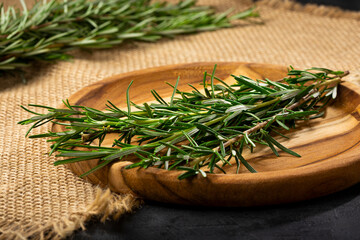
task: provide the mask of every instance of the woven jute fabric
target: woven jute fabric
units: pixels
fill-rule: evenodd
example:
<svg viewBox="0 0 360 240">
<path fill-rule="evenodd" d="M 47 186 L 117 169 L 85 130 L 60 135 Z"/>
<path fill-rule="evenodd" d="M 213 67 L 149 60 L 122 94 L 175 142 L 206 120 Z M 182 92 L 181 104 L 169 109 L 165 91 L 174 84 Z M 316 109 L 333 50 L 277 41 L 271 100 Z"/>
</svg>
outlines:
<svg viewBox="0 0 360 240">
<path fill-rule="evenodd" d="M 120 215 L 139 207 L 140 201 L 130 196 L 115 194 L 86 182 L 80 179 L 64 166 L 53 167 L 54 158 L 46 155 L 49 145 L 44 139 L 25 139 L 26 127 L 18 125 L 18 121 L 28 118 L 30 115 L 18 106 L 30 103 L 57 106 L 73 93 L 87 85 L 112 75 L 145 68 L 170 64 L 209 61 L 219 62 L 226 61 L 234 61 L 268 63 L 305 68 L 315 66 L 341 70 L 351 70 L 350 80 L 357 82 L 360 64 L 360 31 L 359 12 L 345 12 L 337 9 L 322 7 L 305 7 L 292 4 L 287 1 L 260 1 L 259 8 L 264 24 L 241 23 L 232 28 L 163 40 L 156 43 L 142 43 L 128 44 L 109 50 L 101 50 L 90 53 L 76 52 L 73 62 L 60 62 L 48 65 L 40 64 L 33 66 L 27 76 L 28 83 L 26 85 L 13 79 L 0 79 L 0 106 L 0 234 L 2 239 L 51 238 L 61 238 L 71 234 L 75 229 L 83 228 L 86 221 L 94 217 L 104 221 L 110 215 Z M 199 1 L 199 4 L 211 4 L 222 10 L 232 7 L 236 9 L 243 9 L 251 5 L 251 1 L 229 0 Z M 47 131 L 48 125 L 35 130 L 34 134 Z"/>
</svg>

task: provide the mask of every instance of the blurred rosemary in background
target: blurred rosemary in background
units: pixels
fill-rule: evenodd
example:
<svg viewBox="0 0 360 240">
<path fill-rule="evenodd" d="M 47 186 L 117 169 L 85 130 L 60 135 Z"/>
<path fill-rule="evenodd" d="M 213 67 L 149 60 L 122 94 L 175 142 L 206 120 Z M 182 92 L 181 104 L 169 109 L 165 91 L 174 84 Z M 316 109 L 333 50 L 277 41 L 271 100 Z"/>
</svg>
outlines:
<svg viewBox="0 0 360 240">
<path fill-rule="evenodd" d="M 0 73 L 29 66 L 33 60 L 49 61 L 60 60 L 66 60 L 70 58 L 69 51 L 75 49 L 109 48 L 130 40 L 153 42 L 165 37 L 172 37 L 176 35 L 215 30 L 220 28 L 231 27 L 233 20 L 250 18 L 259 16 L 257 12 L 252 8 L 229 17 L 231 10 L 217 14 L 209 6 L 196 6 L 196 0 L 187 0 L 174 4 L 162 2 L 151 3 L 150 0 L 112 0 L 102 1 L 98 0 L 92 1 L 86 0 L 60 1 L 54 0 L 38 2 L 29 11 L 23 0 L 20 0 L 23 7 L 23 12 L 10 6 L 6 11 L 1 3 L 0 8 Z"/>
<path fill-rule="evenodd" d="M 251 172 L 257 172 L 243 157 L 243 150 L 248 147 L 252 152 L 258 143 L 267 146 L 279 157 L 278 149 L 300 158 L 300 155 L 283 146 L 275 139 L 274 135 L 285 137 L 282 132 L 296 127 L 295 120 L 307 120 L 323 116 L 324 108 L 331 99 L 337 97 L 337 86 L 348 72 L 334 71 L 322 68 L 314 68 L 304 71 L 292 69 L 288 72 L 288 76 L 277 82 L 269 80 L 253 80 L 245 76 L 233 76 L 237 82 L 231 86 L 215 76 L 216 65 L 211 75 L 205 72 L 201 90 L 191 85 L 194 91 L 186 92 L 178 90 L 179 78 L 174 86 L 170 85 L 174 90 L 168 103 L 154 90 L 150 91 L 158 103 L 138 105 L 131 102 L 129 96 L 130 84 L 127 90 L 127 110 L 123 110 L 108 101 L 106 112 L 84 106 L 74 106 L 65 100 L 66 110 L 46 106 L 28 105 L 49 110 L 46 114 L 38 113 L 23 107 L 23 109 L 35 115 L 18 123 L 23 125 L 32 124 L 27 134 L 33 129 L 49 122 L 66 126 L 66 132 L 51 132 L 30 136 L 30 138 L 41 138 L 50 137 L 53 144 L 50 153 L 59 152 L 57 156 L 68 158 L 56 161 L 55 165 L 84 161 L 94 159 L 101 159 L 98 166 L 82 175 L 85 176 L 115 161 L 126 160 L 126 156 L 134 155 L 139 159 L 127 168 L 140 167 L 147 168 L 152 166 L 157 168 L 185 170 L 178 178 L 181 179 L 200 174 L 205 177 L 216 169 L 225 173 L 223 167 L 235 163 L 238 172 L 241 164 Z M 100 145 L 108 133 L 117 133 L 118 137 L 113 142 L 113 147 Z M 76 147 L 81 147 L 88 150 L 77 150 Z M 131 110 L 132 106 L 137 108 L 136 112 Z M 215 84 L 216 79 L 220 84 Z"/>
</svg>

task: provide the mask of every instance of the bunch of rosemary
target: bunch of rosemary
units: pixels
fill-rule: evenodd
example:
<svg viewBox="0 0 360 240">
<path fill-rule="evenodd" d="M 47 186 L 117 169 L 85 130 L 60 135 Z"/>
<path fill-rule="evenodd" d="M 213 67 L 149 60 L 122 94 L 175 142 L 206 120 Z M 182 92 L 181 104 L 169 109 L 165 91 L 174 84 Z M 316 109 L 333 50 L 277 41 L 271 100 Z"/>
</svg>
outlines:
<svg viewBox="0 0 360 240">
<path fill-rule="evenodd" d="M 252 8 L 229 17 L 230 11 L 217 14 L 209 6 L 195 6 L 196 0 L 189 0 L 181 1 L 177 4 L 163 3 L 158 2 L 152 3 L 148 0 L 110 0 L 106 1 L 98 0 L 92 1 L 86 0 L 60 1 L 54 0 L 37 2 L 32 9 L 28 10 L 23 0 L 20 0 L 23 6 L 23 12 L 10 7 L 5 11 L 3 4 L 0 4 L 0 73 L 10 70 L 28 66 L 34 60 L 50 61 L 57 60 L 66 60 L 70 58 L 68 51 L 79 48 L 83 49 L 108 48 L 120 44 L 125 41 L 134 40 L 154 42 L 164 37 L 172 37 L 179 34 L 183 34 L 214 30 L 232 26 L 231 21 L 238 19 L 245 19 L 259 16 L 257 12 Z"/>
<path fill-rule="evenodd" d="M 54 163 L 57 165 L 101 158 L 100 164 L 90 171 L 83 174 L 85 176 L 114 161 L 124 160 L 128 155 L 135 155 L 139 160 L 126 168 L 155 166 L 159 168 L 185 170 L 178 178 L 181 179 L 200 174 L 205 177 L 216 168 L 224 172 L 223 167 L 231 163 L 233 158 L 238 170 L 242 163 L 250 172 L 257 172 L 242 156 L 243 148 L 253 149 L 258 144 L 266 145 L 279 157 L 278 149 L 297 157 L 301 156 L 284 146 L 274 139 L 273 134 L 284 136 L 280 131 L 295 127 L 295 121 L 320 117 L 324 114 L 324 106 L 337 95 L 337 85 L 348 72 L 337 71 L 321 68 L 314 68 L 302 71 L 291 68 L 287 77 L 279 81 L 263 80 L 253 80 L 245 76 L 233 76 L 237 84 L 229 85 L 215 76 L 216 65 L 211 75 L 205 72 L 201 91 L 191 85 L 193 92 L 183 92 L 178 89 L 179 77 L 174 87 L 170 102 L 166 102 L 155 90 L 151 91 L 157 103 L 137 105 L 130 101 L 129 94 L 130 84 L 127 90 L 127 110 L 123 110 L 108 101 L 106 112 L 84 106 L 74 106 L 65 101 L 66 109 L 59 109 L 46 106 L 32 105 L 28 106 L 48 109 L 48 113 L 44 114 L 37 113 L 22 106 L 26 111 L 36 115 L 18 124 L 33 124 L 29 131 L 48 122 L 65 125 L 67 130 L 63 132 L 50 132 L 29 137 L 36 138 L 52 137 L 48 141 L 53 142 L 50 153 L 59 152 L 56 157 L 67 157 Z M 118 139 L 114 140 L 113 147 L 100 146 L 108 133 L 118 133 Z M 89 149 L 83 152 L 73 148 L 81 147 Z M 99 142 L 98 146 L 92 144 L 95 140 Z M 134 106 L 137 110 L 131 111 Z"/>
</svg>

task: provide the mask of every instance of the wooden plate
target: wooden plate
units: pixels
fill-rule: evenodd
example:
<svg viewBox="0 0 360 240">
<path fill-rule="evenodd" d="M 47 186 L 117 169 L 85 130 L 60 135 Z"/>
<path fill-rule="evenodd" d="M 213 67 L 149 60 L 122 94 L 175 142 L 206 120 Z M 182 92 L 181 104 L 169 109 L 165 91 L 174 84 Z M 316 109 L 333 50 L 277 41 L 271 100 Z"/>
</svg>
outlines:
<svg viewBox="0 0 360 240">
<path fill-rule="evenodd" d="M 298 201 L 326 195 L 346 188 L 360 181 L 360 123 L 360 88 L 344 81 L 340 86 L 337 100 L 328 108 L 324 118 L 301 123 L 297 129 L 286 133 L 291 139 L 277 139 L 283 144 L 303 156 L 298 159 L 283 152 L 277 158 L 270 150 L 257 147 L 254 154 L 247 154 L 245 157 L 259 173 L 250 173 L 243 169 L 240 174 L 234 174 L 234 169 L 228 168 L 226 174 L 213 174 L 205 178 L 198 176 L 191 179 L 178 180 L 179 171 L 169 171 L 155 168 L 127 170 L 123 168 L 130 162 L 117 162 L 108 167 L 94 173 L 86 179 L 92 183 L 110 187 L 113 191 L 123 193 L 130 193 L 143 198 L 158 201 L 183 204 L 223 206 L 246 206 L 276 204 Z M 108 99 L 120 107 L 125 107 L 125 92 L 130 81 L 134 80 L 130 93 L 131 98 L 136 104 L 153 100 L 149 89 L 155 89 L 163 96 L 170 96 L 173 90 L 163 82 L 174 83 L 179 75 L 181 79 L 179 88 L 183 90 L 188 89 L 187 83 L 197 84 L 201 82 L 204 71 L 212 72 L 215 62 L 174 65 L 143 70 L 117 75 L 98 82 L 84 88 L 68 98 L 71 104 L 82 105 L 105 110 L 105 104 Z M 263 64 L 232 62 L 218 64 L 216 75 L 229 83 L 231 74 L 240 74 L 259 79 L 268 78 L 274 80 L 284 77 L 287 71 L 286 67 Z M 93 160 L 67 165 L 76 175 L 83 173 L 96 165 L 99 160 Z M 62 126 L 54 125 L 53 131 L 63 131 Z"/>
</svg>

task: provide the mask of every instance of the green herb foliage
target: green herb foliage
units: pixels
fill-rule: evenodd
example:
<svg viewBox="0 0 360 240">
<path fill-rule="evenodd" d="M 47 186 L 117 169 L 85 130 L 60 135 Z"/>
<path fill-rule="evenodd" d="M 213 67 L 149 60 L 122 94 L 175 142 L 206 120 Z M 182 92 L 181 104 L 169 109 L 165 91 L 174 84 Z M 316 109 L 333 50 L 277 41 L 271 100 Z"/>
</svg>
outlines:
<svg viewBox="0 0 360 240">
<path fill-rule="evenodd" d="M 66 109 L 59 109 L 45 106 L 33 105 L 28 106 L 47 109 L 48 113 L 44 114 L 36 113 L 23 106 L 21 107 L 35 116 L 18 123 L 32 125 L 28 132 L 48 122 L 65 125 L 67 130 L 63 132 L 50 132 L 29 137 L 38 138 L 50 137 L 52 144 L 50 154 L 57 152 L 57 157 L 66 157 L 55 162 L 56 165 L 83 161 L 100 158 L 100 165 L 81 176 L 85 176 L 114 161 L 124 160 L 128 155 L 136 155 L 139 160 L 126 168 L 143 167 L 156 167 L 170 170 L 175 169 L 184 171 L 178 178 L 182 179 L 199 174 L 205 177 L 216 169 L 224 172 L 224 165 L 236 164 L 238 171 L 242 163 L 252 174 L 257 171 L 242 156 L 244 148 L 254 149 L 257 144 L 267 145 L 277 157 L 284 152 L 300 158 L 300 155 L 280 144 L 274 136 L 295 126 L 295 120 L 306 120 L 322 116 L 325 104 L 332 98 L 336 97 L 337 85 L 347 73 L 320 68 L 314 68 L 302 71 L 291 68 L 287 77 L 279 81 L 263 80 L 253 80 L 245 76 L 233 76 L 237 83 L 230 86 L 214 75 L 215 70 L 211 75 L 204 73 L 203 92 L 192 86 L 192 92 L 185 92 L 178 89 L 179 77 L 174 87 L 169 104 L 155 90 L 151 91 L 157 102 L 150 104 L 136 105 L 129 100 L 130 83 L 126 94 L 128 107 L 123 111 L 108 101 L 106 112 L 83 106 L 73 106 L 65 100 Z M 113 143 L 113 147 L 105 147 L 100 144 L 108 133 L 118 133 L 118 137 Z M 134 105 L 137 109 L 133 111 L 130 105 Z M 88 148 L 81 151 L 75 147 Z M 92 144 L 96 140 L 100 145 Z"/>
<path fill-rule="evenodd" d="M 6 10 L 0 3 L 0 73 L 27 66 L 34 60 L 50 61 L 57 60 L 66 60 L 70 58 L 69 51 L 75 49 L 88 49 L 109 48 L 127 41 L 136 40 L 140 41 L 153 42 L 165 37 L 174 37 L 175 35 L 209 31 L 232 26 L 232 20 L 259 17 L 258 13 L 252 8 L 229 17 L 230 11 L 216 14 L 209 6 L 196 6 L 196 0 L 185 0 L 175 4 L 160 2 L 151 3 L 150 0 L 97 0 L 93 1 L 85 0 L 61 1 L 54 0 L 46 1 L 38 1 L 32 9 L 28 10 L 23 0 L 20 0 L 23 6 L 23 11 L 11 7 Z"/>
</svg>

